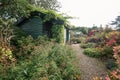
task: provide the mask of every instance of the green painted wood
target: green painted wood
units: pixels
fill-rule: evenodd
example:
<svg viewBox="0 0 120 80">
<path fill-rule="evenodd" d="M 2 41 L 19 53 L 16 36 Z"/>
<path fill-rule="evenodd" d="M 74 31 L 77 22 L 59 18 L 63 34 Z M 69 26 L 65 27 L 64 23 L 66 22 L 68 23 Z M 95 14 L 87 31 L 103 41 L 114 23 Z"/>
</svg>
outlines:
<svg viewBox="0 0 120 80">
<path fill-rule="evenodd" d="M 66 29 L 66 41 L 67 43 L 70 39 L 70 36 L 69 31 L 70 30 Z"/>
<path fill-rule="evenodd" d="M 27 33 L 25 34 L 30 35 L 34 38 L 38 38 L 36 37 L 41 36 L 43 35 L 43 28 L 42 21 L 39 17 L 35 17 L 33 18 L 28 21 L 23 25 L 20 27 Z"/>
</svg>

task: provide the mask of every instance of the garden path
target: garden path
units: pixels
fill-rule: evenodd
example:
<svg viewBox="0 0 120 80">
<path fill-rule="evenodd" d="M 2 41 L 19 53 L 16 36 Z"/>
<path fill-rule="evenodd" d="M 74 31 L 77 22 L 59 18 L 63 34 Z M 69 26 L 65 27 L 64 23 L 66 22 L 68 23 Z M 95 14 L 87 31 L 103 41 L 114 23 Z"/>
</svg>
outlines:
<svg viewBox="0 0 120 80">
<path fill-rule="evenodd" d="M 80 48 L 79 44 L 73 44 L 72 46 L 75 51 L 77 52 L 77 56 L 79 59 L 79 65 L 81 73 L 81 76 L 82 80 L 93 80 L 93 77 L 97 77 L 95 76 L 101 77 L 105 77 L 105 76 L 107 72 L 107 71 L 104 64 L 99 60 L 98 59 L 89 57 L 83 54 L 83 50 L 84 49 Z"/>
</svg>

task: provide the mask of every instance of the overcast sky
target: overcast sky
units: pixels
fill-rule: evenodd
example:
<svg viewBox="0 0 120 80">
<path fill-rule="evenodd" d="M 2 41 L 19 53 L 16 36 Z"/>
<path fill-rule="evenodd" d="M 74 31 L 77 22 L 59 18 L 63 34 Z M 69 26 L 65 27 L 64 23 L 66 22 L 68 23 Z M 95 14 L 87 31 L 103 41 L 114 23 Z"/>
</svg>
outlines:
<svg viewBox="0 0 120 80">
<path fill-rule="evenodd" d="M 61 12 L 67 13 L 69 15 L 80 18 L 78 19 L 71 20 L 71 22 L 73 25 L 80 26 L 86 26 L 90 27 L 94 24 L 98 26 L 101 24 L 105 25 L 109 23 L 116 18 L 116 16 L 120 15 L 120 0 L 59 0 L 57 1 L 61 2 L 62 5 Z"/>
</svg>

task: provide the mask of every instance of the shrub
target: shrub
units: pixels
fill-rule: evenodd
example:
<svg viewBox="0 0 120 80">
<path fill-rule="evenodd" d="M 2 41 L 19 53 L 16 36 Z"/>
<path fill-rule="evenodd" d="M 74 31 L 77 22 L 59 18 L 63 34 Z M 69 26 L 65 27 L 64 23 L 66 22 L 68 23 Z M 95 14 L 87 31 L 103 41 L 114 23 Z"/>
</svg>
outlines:
<svg viewBox="0 0 120 80">
<path fill-rule="evenodd" d="M 44 45 L 48 44 L 50 41 L 50 39 L 46 36 L 39 36 L 38 38 L 34 40 L 34 44 L 37 46 L 40 46 L 41 44 Z M 54 40 L 54 42 L 55 42 L 55 41 Z"/>
<path fill-rule="evenodd" d="M 81 43 L 81 39 L 79 38 L 72 38 L 70 41 L 73 43 Z"/>
<path fill-rule="evenodd" d="M 99 57 L 104 58 L 102 57 L 107 58 L 112 58 L 113 54 L 113 51 L 111 47 L 107 46 L 103 47 L 105 48 L 98 48 L 100 47 L 96 48 L 88 48 L 84 50 L 84 53 L 92 57 Z"/>
<path fill-rule="evenodd" d="M 9 20 L 7 20 L 0 18 L 0 65 L 8 66 L 9 65 L 13 63 L 14 61 L 15 63 L 15 58 L 13 57 L 12 48 L 10 44 L 11 39 L 14 37 L 13 32 L 13 27 L 12 29 L 13 26 L 12 21 L 8 19 Z"/>
<path fill-rule="evenodd" d="M 75 59 L 75 54 L 72 53 L 75 53 L 71 50 L 73 49 L 67 48 L 69 46 L 65 46 L 63 47 L 59 45 L 55 46 L 48 56 L 51 57 L 49 58 L 56 62 L 57 66 L 59 67 L 61 72 L 61 77 L 62 75 L 63 79 L 72 80 L 77 77 L 74 76 L 78 75 L 79 71 L 78 69 L 78 72 L 75 66 L 72 65 L 74 65 L 76 60 Z"/>
<path fill-rule="evenodd" d="M 0 65 L 8 66 L 9 65 L 14 62 L 15 62 L 15 58 L 13 56 L 12 51 L 8 48 L 4 47 L 0 47 Z"/>
<path fill-rule="evenodd" d="M 103 48 L 103 52 L 102 55 L 107 58 L 112 58 L 113 54 L 113 52 L 112 47 L 108 46 L 104 46 Z"/>
<path fill-rule="evenodd" d="M 83 43 L 79 45 L 83 48 L 95 48 L 96 44 L 97 43 Z"/>
<path fill-rule="evenodd" d="M 86 41 L 86 36 L 84 36 L 80 38 L 81 43 L 85 43 Z"/>
<path fill-rule="evenodd" d="M 18 59 L 24 59 L 30 56 L 33 51 L 37 48 L 37 46 L 45 45 L 49 43 L 50 39 L 49 41 L 48 37 L 44 36 L 40 36 L 36 39 L 33 39 L 32 36 L 25 36 L 27 37 L 23 36 L 19 38 L 14 38 L 16 39 L 12 40 L 12 46 L 14 46 L 13 51 L 14 56 Z"/>
<path fill-rule="evenodd" d="M 101 50 L 99 51 L 95 48 L 88 48 L 84 50 L 84 54 L 85 54 L 91 57 L 101 57 L 102 55 L 102 51 Z"/>
<path fill-rule="evenodd" d="M 96 43 L 100 42 L 100 39 L 95 36 L 91 37 L 89 37 L 86 41 L 86 42 L 90 42 L 93 43 L 91 42 Z"/>
<path fill-rule="evenodd" d="M 14 46 L 13 50 L 14 48 L 13 53 L 14 55 L 17 59 L 22 58 L 23 60 L 23 56 L 25 58 L 31 54 L 34 50 L 35 44 L 34 43 L 34 39 L 30 36 L 26 36 L 28 37 L 23 37 L 19 38 L 16 40 L 14 40 L 15 45 L 14 43 L 13 46 Z"/>
<path fill-rule="evenodd" d="M 108 59 L 106 63 L 106 65 L 107 69 L 108 69 L 112 70 L 117 68 L 117 64 L 116 64 L 114 59 Z"/>
<path fill-rule="evenodd" d="M 12 68 L 6 69 L 5 68 L 4 73 L 2 72 L 3 70 L 0 70 L 0 80 L 80 80 L 80 72 L 77 66 L 74 65 L 76 65 L 75 61 L 76 62 L 75 54 L 72 53 L 74 53 L 72 49 L 70 47 L 66 46 L 58 45 L 60 44 L 53 45 L 50 43 L 46 45 L 41 46 L 37 49 L 31 53 L 31 58 L 20 61 L 19 61 L 17 65 L 10 67 Z"/>
</svg>

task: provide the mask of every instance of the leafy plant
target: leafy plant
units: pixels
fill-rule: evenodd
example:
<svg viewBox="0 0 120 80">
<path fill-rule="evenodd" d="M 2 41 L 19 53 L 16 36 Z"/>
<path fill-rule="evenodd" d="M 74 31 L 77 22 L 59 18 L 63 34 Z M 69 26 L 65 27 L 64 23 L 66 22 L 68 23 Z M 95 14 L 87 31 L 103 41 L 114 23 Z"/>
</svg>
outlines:
<svg viewBox="0 0 120 80">
<path fill-rule="evenodd" d="M 79 45 L 83 48 L 95 48 L 96 47 L 96 43 L 83 43 Z"/>
<path fill-rule="evenodd" d="M 73 43 L 81 43 L 81 39 L 79 38 L 72 38 L 70 41 Z"/>
<path fill-rule="evenodd" d="M 56 42 L 61 43 L 63 44 L 64 42 L 64 26 L 62 25 L 53 25 L 52 30 L 52 35 L 53 33 L 52 38 L 55 39 Z"/>
<path fill-rule="evenodd" d="M 5 20 L 0 18 L 0 64 L 4 65 L 8 65 L 15 61 L 15 58 L 13 56 L 11 44 L 10 45 L 11 37 L 12 39 L 14 35 L 13 34 L 13 29 L 11 28 L 12 26 L 11 20 Z"/>
<path fill-rule="evenodd" d="M 84 50 L 84 54 L 85 54 L 91 57 L 101 57 L 102 55 L 102 51 L 99 51 L 95 48 L 87 48 Z"/>
<path fill-rule="evenodd" d="M 109 59 L 106 61 L 106 65 L 107 69 L 113 70 L 117 68 L 118 67 L 117 64 L 116 64 L 114 59 Z"/>
<path fill-rule="evenodd" d="M 103 49 L 103 56 L 107 58 L 112 58 L 113 54 L 113 51 L 111 47 L 109 46 L 104 46 Z"/>
<path fill-rule="evenodd" d="M 14 66 L 10 67 L 10 68 L 5 70 L 4 74 L 2 74 L 0 75 L 0 79 L 11 80 L 19 80 L 17 79 L 24 80 L 39 80 L 37 79 L 44 80 L 44 79 L 51 80 L 80 80 L 80 72 L 77 66 L 76 65 L 76 58 L 74 53 L 73 55 L 73 51 L 70 47 L 66 46 L 63 46 L 58 44 L 54 45 L 51 43 L 49 43 L 49 44 L 41 46 L 32 52 L 31 58 L 28 59 L 28 58 L 23 61 L 23 60 L 18 62 L 18 64 Z M 2 73 L 2 70 L 0 70 L 0 73 Z"/>
<path fill-rule="evenodd" d="M 14 46 L 13 44 L 14 48 L 13 47 L 14 51 L 13 52 L 15 57 L 20 58 L 26 57 L 31 54 L 32 51 L 34 51 L 34 48 L 35 46 L 33 38 L 30 36 L 24 37 L 24 36 L 20 38 L 15 41 L 14 39 L 14 43 L 16 43 Z"/>
</svg>

